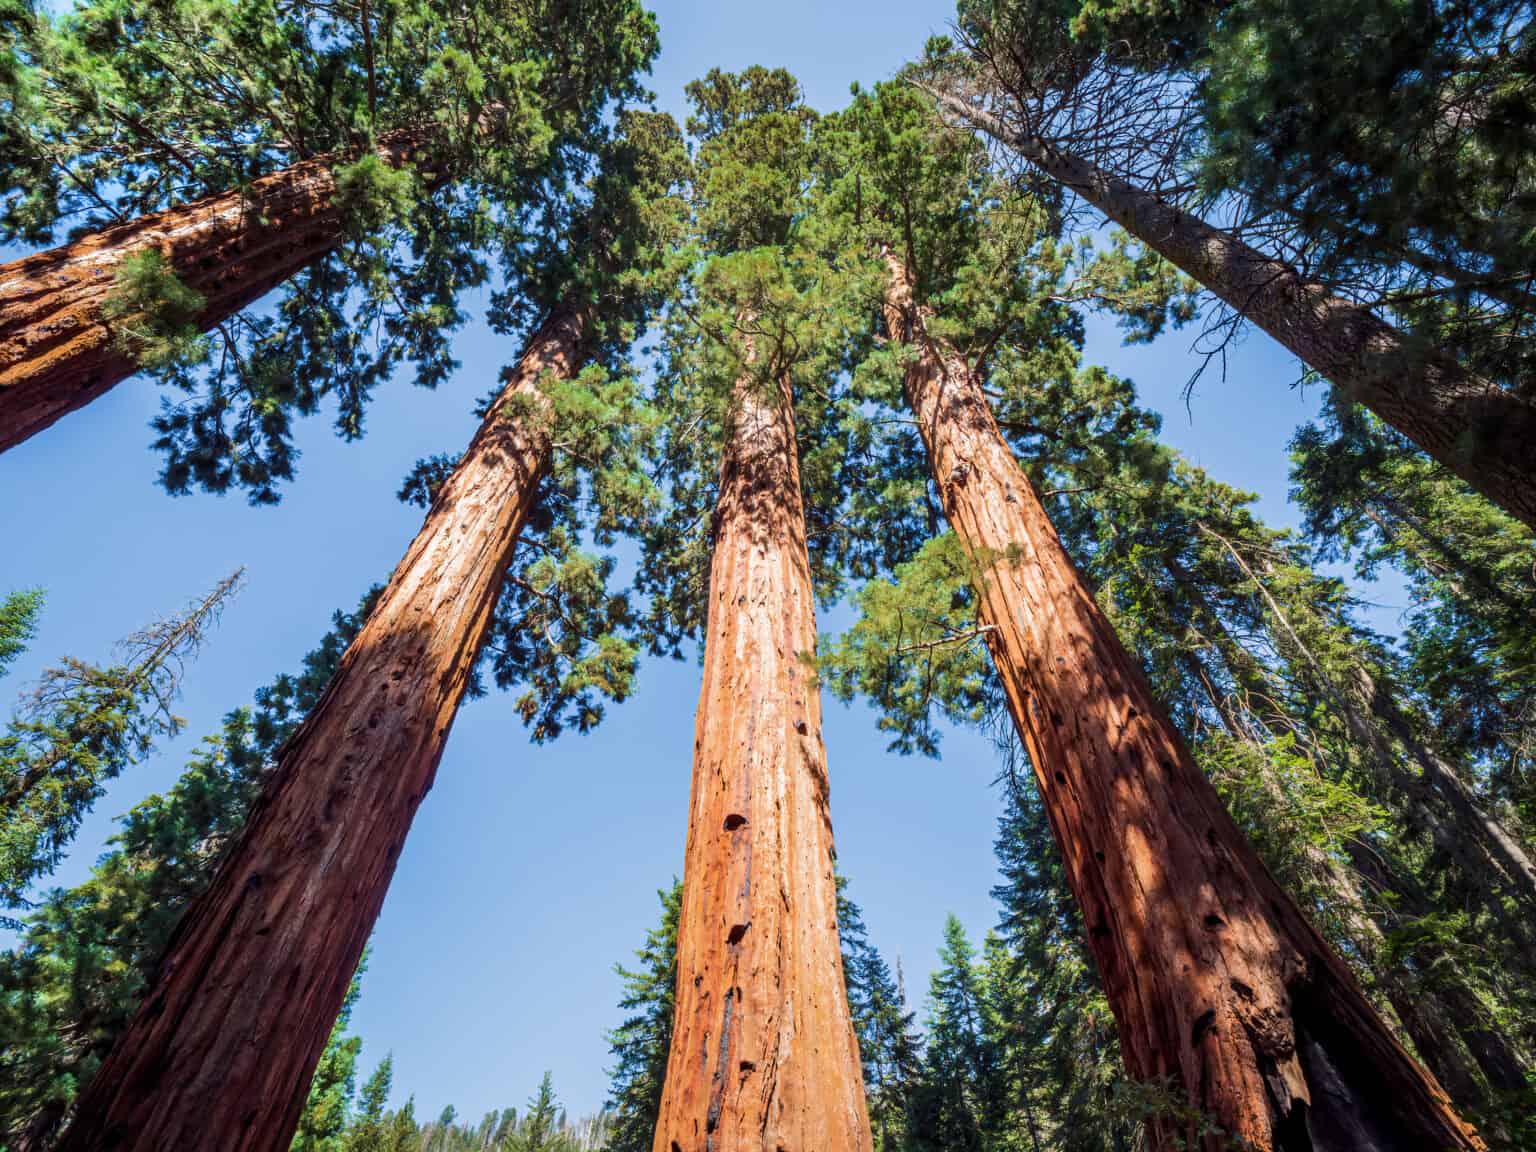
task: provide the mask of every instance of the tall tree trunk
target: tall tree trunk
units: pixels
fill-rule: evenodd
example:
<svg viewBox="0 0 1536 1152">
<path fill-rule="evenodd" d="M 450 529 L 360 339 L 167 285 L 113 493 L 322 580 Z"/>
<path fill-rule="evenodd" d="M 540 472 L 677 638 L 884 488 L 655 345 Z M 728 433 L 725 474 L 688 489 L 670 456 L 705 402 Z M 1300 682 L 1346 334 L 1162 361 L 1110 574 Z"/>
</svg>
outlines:
<svg viewBox="0 0 1536 1152">
<path fill-rule="evenodd" d="M 997 427 L 978 379 L 961 356 L 931 339 L 904 265 L 891 256 L 885 321 L 892 336 L 916 347 L 904 382 L 949 522 L 973 558 L 981 617 L 1015 726 L 1029 752 L 1041 794 L 1118 1028 L 1127 1070 L 1139 1081 L 1169 1080 L 1218 1132 L 1166 1113 L 1150 1120 L 1156 1143 L 1168 1149 L 1182 1138 L 1212 1152 L 1238 1144 L 1268 1152 L 1482 1148 L 1481 1140 L 1455 1114 L 1441 1087 L 1409 1057 L 1368 1003 L 1349 972 L 1261 864 L 1188 751 L 1061 545 L 1041 502 Z"/>
<path fill-rule="evenodd" d="M 135 219 L 0 267 L 0 452 L 6 451 L 101 396 L 138 369 L 130 350 L 118 339 L 120 329 L 102 315 L 103 305 L 113 291 L 116 271 L 126 257 L 157 249 L 180 280 L 203 296 L 206 304 L 196 323 L 206 332 L 337 246 L 346 224 L 334 200 L 333 155 L 294 164 L 240 189 Z M 424 132 L 404 129 L 383 138 L 376 151 L 391 167 L 407 163 L 423 145 Z"/>
<path fill-rule="evenodd" d="M 774 403 L 748 378 L 737 385 L 716 506 L 702 690 L 699 701 L 679 941 L 675 1025 L 654 1148 L 658 1152 L 867 1152 L 871 1139 L 857 1042 L 848 1005 L 837 929 L 833 842 L 818 687 L 812 666 L 816 633 L 792 407 L 787 385 Z"/>
<path fill-rule="evenodd" d="M 578 369 L 587 317 L 583 310 L 560 310 L 535 334 L 459 465 L 438 495 L 422 527 L 313 712 L 282 750 L 270 782 L 211 885 L 183 916 L 162 960 L 157 980 L 80 1100 L 77 1115 L 59 1148 L 68 1152 L 165 1152 L 169 1149 L 276 1152 L 287 1149 L 301 1113 L 305 1093 L 381 904 L 415 811 L 432 783 L 445 741 L 490 621 L 518 535 L 537 497 L 551 455 L 548 430 L 509 415 L 510 402 L 544 404 L 537 382 L 547 372 L 570 378 Z"/>
<path fill-rule="evenodd" d="M 1335 296 L 1326 287 L 1191 214 L 1039 138 L 1011 131 L 993 116 L 948 93 L 934 93 L 943 104 L 1008 147 L 1191 276 L 1357 402 L 1362 404 L 1481 494 L 1529 526 L 1536 527 L 1536 406 L 1509 390 L 1473 375 L 1451 358 L 1410 338 L 1363 307 Z"/>
</svg>

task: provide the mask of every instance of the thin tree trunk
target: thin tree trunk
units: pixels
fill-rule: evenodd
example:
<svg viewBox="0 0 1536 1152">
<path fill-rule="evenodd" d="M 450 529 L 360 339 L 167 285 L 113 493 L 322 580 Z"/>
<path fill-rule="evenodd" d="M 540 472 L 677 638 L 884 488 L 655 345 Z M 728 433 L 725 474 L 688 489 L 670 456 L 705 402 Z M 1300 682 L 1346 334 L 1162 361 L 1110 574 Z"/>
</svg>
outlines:
<svg viewBox="0 0 1536 1152">
<path fill-rule="evenodd" d="M 1264 868 L 1221 804 L 1062 547 L 1035 491 L 1001 435 L 979 382 L 961 356 L 930 339 L 903 264 L 892 256 L 885 314 L 888 331 L 917 350 L 904 381 L 948 519 L 973 559 L 981 616 L 1014 723 L 1027 749 L 1119 1032 L 1127 1070 L 1139 1081 L 1169 1081 L 1217 1132 L 1166 1114 L 1149 1120 L 1155 1142 L 1168 1149 L 1182 1138 L 1212 1152 L 1238 1144 L 1268 1152 L 1483 1148 L 1480 1139 L 1456 1116 L 1441 1087 L 1408 1056 L 1366 1000 L 1349 972 Z"/>
<path fill-rule="evenodd" d="M 1481 494 L 1529 526 L 1536 527 L 1536 406 L 1509 390 L 1473 375 L 1451 358 L 1410 338 L 1363 307 L 1335 296 L 1326 287 L 1191 214 L 1036 137 L 1012 132 L 994 117 L 951 94 L 937 92 L 943 104 L 1079 196 L 1142 242 L 1191 276 L 1340 389 L 1349 399 L 1362 404 Z"/>
<path fill-rule="evenodd" d="M 142 217 L 0 267 L 0 452 L 6 451 L 101 396 L 138 369 L 130 351 L 119 339 L 119 329 L 101 314 L 124 258 L 157 249 L 180 280 L 205 298 L 205 307 L 196 322 L 204 332 L 214 327 L 338 246 L 346 224 L 334 200 L 334 155 L 292 165 L 236 190 Z M 425 132 L 404 129 L 384 137 L 376 151 L 392 167 L 407 163 L 423 145 Z"/>
<path fill-rule="evenodd" d="M 570 378 L 579 366 L 587 314 L 568 308 L 556 313 L 534 336 L 458 467 L 438 495 L 422 527 L 313 712 L 282 750 L 271 779 L 211 886 L 185 913 L 137 1014 L 81 1097 L 76 1118 L 59 1148 L 68 1152 L 164 1152 L 168 1149 L 277 1152 L 288 1149 L 310 1080 L 381 904 L 413 816 L 434 778 L 448 732 L 483 641 L 518 535 L 534 503 L 551 454 L 548 429 L 509 414 L 511 402 L 544 404 L 537 383 L 546 372 Z"/>
<path fill-rule="evenodd" d="M 1231 542 L 1204 523 L 1198 528 L 1223 546 L 1241 572 L 1252 582 L 1280 627 L 1282 646 L 1294 649 L 1293 656 L 1318 689 L 1335 702 L 1353 743 L 1368 755 L 1367 765 L 1383 791 L 1395 796 L 1410 823 L 1429 837 L 1435 847 L 1456 865 L 1459 877 L 1517 944 L 1520 954 L 1532 952 L 1533 941 L 1527 923 L 1536 912 L 1536 867 L 1516 836 L 1480 805 L 1455 770 L 1419 737 L 1409 717 L 1363 664 L 1354 666 L 1347 681 L 1339 685 L 1308 647 L 1265 582 Z M 1508 897 L 1521 912 L 1513 917 L 1505 905 Z"/>
<path fill-rule="evenodd" d="M 871 1138 L 857 1043 L 848 1006 L 837 929 L 833 842 L 818 686 L 812 665 L 816 633 L 792 407 L 787 385 L 774 403 L 749 378 L 737 384 L 715 515 L 703 681 L 699 704 L 678 953 L 675 1029 L 653 1148 L 664 1152 L 868 1152 Z"/>
</svg>

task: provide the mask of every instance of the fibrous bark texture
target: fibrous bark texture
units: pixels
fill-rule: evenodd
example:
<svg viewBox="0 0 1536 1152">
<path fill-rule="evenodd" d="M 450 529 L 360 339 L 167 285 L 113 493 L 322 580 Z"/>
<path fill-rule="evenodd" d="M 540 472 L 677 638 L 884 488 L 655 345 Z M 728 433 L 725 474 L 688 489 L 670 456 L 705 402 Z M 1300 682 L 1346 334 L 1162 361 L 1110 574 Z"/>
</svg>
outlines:
<svg viewBox="0 0 1536 1152">
<path fill-rule="evenodd" d="M 1031 757 L 1042 797 L 1117 1025 L 1127 1070 L 1139 1081 L 1166 1081 L 1200 1113 L 1199 1121 L 1166 1113 L 1150 1123 L 1157 1145 L 1319 1152 L 1478 1149 L 1482 1142 L 1456 1117 L 1443 1091 L 1395 1041 L 1345 968 L 1259 861 L 1193 759 L 1067 555 L 1035 491 L 1001 435 L 979 382 L 962 356 L 930 339 L 903 265 L 893 257 L 885 314 L 889 331 L 916 349 L 905 382 L 949 523 L 972 557 L 983 625 L 1014 723 Z"/>
<path fill-rule="evenodd" d="M 1371 411 L 1492 502 L 1534 528 L 1536 520 L 1536 405 L 1495 383 L 1471 374 L 1453 359 L 1413 341 L 1365 307 L 1340 298 L 1285 263 L 1272 259 L 1230 234 L 1136 186 L 1035 137 L 1010 132 L 990 116 L 951 96 L 940 96 L 946 104 L 1083 199 L 1205 287 L 1361 405 Z"/>
<path fill-rule="evenodd" d="M 544 403 L 538 380 L 547 373 L 569 377 L 577 371 L 585 315 L 559 312 L 535 334 L 458 467 L 439 493 L 422 527 L 314 711 L 282 751 L 269 784 L 210 887 L 185 914 L 137 1014 L 81 1097 L 77 1115 L 60 1147 L 71 1152 L 165 1152 L 200 1148 L 225 1152 L 286 1152 L 297 1124 L 308 1085 L 384 897 L 413 816 L 433 780 L 444 744 L 488 626 L 518 534 L 533 505 L 551 453 L 548 430 L 508 412 L 514 398 Z"/>
<path fill-rule="evenodd" d="M 131 351 L 102 312 L 124 258 L 156 249 L 181 282 L 204 296 L 205 306 L 197 321 L 204 331 L 217 325 L 337 246 L 346 225 L 334 201 L 333 155 L 305 161 L 254 181 L 250 186 L 150 215 L 85 236 L 71 243 L 0 266 L 0 453 L 14 446 L 99 397 L 138 369 Z M 421 145 L 424 133 L 411 129 L 386 136 L 377 147 L 379 155 L 394 167 L 409 161 Z"/>
<path fill-rule="evenodd" d="M 852 1152 L 872 1147 L 858 1051 L 847 1001 L 837 930 L 833 843 L 818 686 L 810 663 L 817 635 L 790 396 L 762 397 L 745 381 L 737 388 L 716 509 L 703 680 L 698 711 L 679 942 L 675 1026 L 654 1148 L 657 1152 Z"/>
</svg>

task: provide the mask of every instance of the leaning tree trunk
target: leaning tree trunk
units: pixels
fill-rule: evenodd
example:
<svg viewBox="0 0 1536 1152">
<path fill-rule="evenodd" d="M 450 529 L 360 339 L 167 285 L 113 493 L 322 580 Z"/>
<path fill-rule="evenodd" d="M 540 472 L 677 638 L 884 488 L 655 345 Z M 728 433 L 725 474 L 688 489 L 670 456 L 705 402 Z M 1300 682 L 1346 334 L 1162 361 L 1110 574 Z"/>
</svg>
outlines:
<svg viewBox="0 0 1536 1152">
<path fill-rule="evenodd" d="M 1503 1093 L 1524 1083 L 1524 1064 L 1457 965 L 1431 940 L 1420 941 L 1408 954 L 1389 958 L 1387 929 L 1428 916 L 1432 910 L 1425 896 L 1356 837 L 1346 843 L 1353 866 L 1338 860 L 1318 845 L 1303 841 L 1297 848 L 1331 915 L 1335 917 L 1351 949 L 1392 1008 L 1422 1061 L 1443 1085 L 1458 1108 L 1484 1111 L 1490 1106 L 1490 1089 Z M 1263 669 L 1233 637 L 1189 572 L 1172 556 L 1166 566 L 1176 585 L 1189 599 L 1200 629 L 1243 694 L 1265 696 L 1274 691 Z M 1252 748 L 1259 766 L 1259 782 L 1271 803 L 1282 806 L 1289 803 L 1252 721 L 1218 690 L 1197 650 L 1185 646 L 1178 656 L 1195 680 L 1202 685 L 1229 739 Z M 1434 969 L 1427 980 L 1418 968 L 1425 964 Z"/>
<path fill-rule="evenodd" d="M 1422 739 L 1392 693 L 1379 683 L 1362 661 L 1354 665 L 1340 685 L 1306 643 L 1262 577 L 1274 575 L 1267 560 L 1261 560 L 1257 572 L 1232 542 L 1202 522 L 1198 529 L 1221 545 L 1242 574 L 1251 581 L 1277 623 L 1280 648 L 1293 658 L 1312 686 L 1336 705 L 1352 742 L 1365 753 L 1370 774 L 1380 790 L 1402 809 L 1405 820 L 1453 864 L 1459 881 L 1479 900 L 1516 945 L 1516 954 L 1524 961 L 1536 946 L 1528 924 L 1536 912 L 1536 866 L 1516 836 L 1481 805 L 1455 770 Z M 1506 898 L 1516 906 L 1512 916 Z"/>
<path fill-rule="evenodd" d="M 1323 285 L 1152 194 L 1034 136 L 1011 132 L 995 118 L 950 94 L 937 93 L 943 103 L 1091 205 L 1196 280 L 1341 390 L 1348 398 L 1366 407 L 1492 502 L 1530 526 L 1536 526 L 1536 405 L 1495 383 L 1477 377 L 1448 356 L 1412 340 L 1365 307 L 1337 297 Z"/>
<path fill-rule="evenodd" d="M 812 665 L 816 632 L 792 409 L 787 389 L 772 403 L 747 379 L 736 390 L 717 499 L 702 691 L 698 709 L 677 971 L 675 1024 L 654 1146 L 655 1152 L 852 1152 L 872 1146 L 857 1044 L 848 1007 L 837 931 L 833 841 L 818 688 Z"/>
<path fill-rule="evenodd" d="M 1209 1151 L 1240 1146 L 1261 1150 L 1470 1150 L 1484 1145 L 1457 1116 L 1439 1085 L 1408 1056 L 1366 1000 L 1348 970 L 1264 868 L 1193 759 L 1067 555 L 1035 491 L 1001 435 L 979 381 L 961 356 L 930 339 L 904 267 L 893 257 L 885 314 L 889 332 L 917 349 L 904 381 L 949 523 L 973 559 L 980 614 L 1016 729 L 1030 754 L 1043 800 L 1118 1028 L 1127 1070 L 1138 1081 L 1167 1081 L 1199 1114 L 1199 1120 L 1166 1110 L 1148 1121 L 1158 1147 L 1173 1148 L 1181 1138 Z"/>
<path fill-rule="evenodd" d="M 282 750 L 269 783 L 211 885 L 184 915 L 138 1012 L 84 1092 L 61 1149 L 71 1152 L 165 1152 L 169 1149 L 274 1152 L 287 1149 L 302 1111 L 306 1090 L 381 905 L 414 813 L 430 786 L 492 614 L 518 534 L 533 506 L 551 454 L 548 430 L 512 414 L 511 403 L 544 405 L 538 381 L 547 373 L 574 376 L 586 323 L 585 312 L 564 309 L 535 334 L 458 467 L 439 493 L 424 524 L 313 712 Z"/>
<path fill-rule="evenodd" d="M 155 249 L 184 284 L 202 295 L 206 303 L 196 322 L 203 331 L 211 329 L 336 247 L 346 224 L 334 198 L 334 155 L 305 161 L 254 181 L 250 186 L 149 215 L 86 236 L 71 243 L 0 266 L 0 452 L 6 451 L 99 397 L 137 370 L 131 344 L 120 338 L 123 321 L 108 321 L 102 307 L 113 292 L 116 272 L 125 258 Z M 376 151 L 391 167 L 408 163 L 423 145 L 424 132 L 404 129 L 383 138 Z"/>
<path fill-rule="evenodd" d="M 1477 1001 L 1475 993 L 1460 984 L 1460 973 L 1453 967 L 1444 970 L 1430 985 L 1422 981 L 1399 960 L 1383 961 L 1388 952 L 1386 936 L 1376 917 L 1395 907 L 1397 892 L 1378 884 L 1377 912 L 1373 912 L 1359 875 L 1316 844 L 1304 841 L 1297 846 L 1300 861 L 1347 946 L 1396 1015 L 1419 1057 L 1460 1109 L 1484 1109 L 1490 1104 L 1488 1087 L 1479 1073 L 1479 1059 L 1471 1041 L 1462 1043 L 1462 1029 L 1506 1062 L 1495 1067 L 1497 1074 L 1518 1060 L 1502 1038 L 1488 1029 L 1487 1013 L 1465 1014 Z M 1185 647 L 1178 658 L 1205 691 L 1229 739 L 1252 750 L 1258 769 L 1258 782 L 1268 802 L 1282 807 L 1290 803 L 1261 739 L 1246 716 L 1236 714 L 1230 699 L 1223 697 L 1196 651 Z M 1242 681 L 1223 645 L 1215 644 L 1233 675 Z M 1419 950 L 1432 959 L 1434 951 L 1423 947 Z M 1357 842 L 1351 847 L 1362 853 L 1366 849 Z M 1460 1012 L 1449 1010 L 1453 1002 Z"/>
</svg>

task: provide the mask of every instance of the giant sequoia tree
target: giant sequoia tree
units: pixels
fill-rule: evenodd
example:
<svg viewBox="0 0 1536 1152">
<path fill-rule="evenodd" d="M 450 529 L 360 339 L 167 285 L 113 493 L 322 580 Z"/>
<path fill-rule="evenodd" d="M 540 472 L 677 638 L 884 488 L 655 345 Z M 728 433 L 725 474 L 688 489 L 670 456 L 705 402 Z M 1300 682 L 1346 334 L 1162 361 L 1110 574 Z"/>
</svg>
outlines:
<svg viewBox="0 0 1536 1152">
<path fill-rule="evenodd" d="M 1141 1080 L 1171 1079 L 1202 1119 L 1190 1135 L 1212 1148 L 1235 1139 L 1274 1149 L 1302 1139 L 1327 1147 L 1478 1147 L 1478 1139 L 1453 1113 L 1440 1087 L 1417 1066 L 1382 1023 L 1346 967 L 1270 874 L 1233 821 L 1066 552 L 1032 483 L 1020 467 L 989 406 L 987 379 L 1011 370 L 1013 387 L 1026 387 L 1043 339 L 1070 333 L 1071 320 L 1049 296 L 1050 264 L 1027 265 L 1043 209 L 989 182 L 966 142 L 935 146 L 922 107 L 892 91 L 855 106 L 851 132 L 826 169 L 843 175 L 826 200 L 853 225 L 850 243 L 879 247 L 889 275 L 883 310 L 891 363 L 921 435 L 944 514 L 955 532 L 976 598 L 977 628 L 993 656 L 1010 715 L 1030 757 L 1120 1032 L 1128 1071 Z M 1178 1139 L 1187 1122 L 1172 1114 L 1151 1120 L 1160 1143 Z"/>
<path fill-rule="evenodd" d="M 696 140 L 696 226 L 703 262 L 671 304 L 675 319 L 659 389 L 670 418 L 675 507 L 651 538 L 659 560 L 680 558 L 683 589 L 671 605 L 697 623 L 696 557 L 702 540 L 678 523 L 698 524 L 701 503 L 712 496 L 703 684 L 699 700 L 678 947 L 676 1021 L 653 1147 L 661 1152 L 727 1147 L 868 1149 L 870 1137 L 858 1049 L 843 985 L 826 758 L 815 672 L 815 602 L 802 475 L 803 416 L 815 423 L 826 413 L 799 405 L 801 394 L 836 372 L 837 333 L 821 322 L 814 296 L 819 271 L 797 261 L 790 240 L 811 116 L 800 102 L 797 82 L 784 73 L 753 68 L 737 76 L 716 72 L 689 87 Z"/>
<path fill-rule="evenodd" d="M 592 373 L 570 388 L 588 357 L 620 351 L 646 300 L 645 280 L 630 258 L 642 257 L 675 172 L 676 132 L 665 117 L 629 112 L 583 198 L 555 189 L 546 260 L 535 260 L 520 286 L 547 317 L 533 329 L 469 449 L 437 487 L 425 523 L 340 662 L 323 697 L 287 743 L 244 829 L 208 888 L 185 913 L 143 1004 L 81 1098 L 63 1148 L 148 1148 L 176 1145 L 280 1149 L 293 1133 L 305 1090 L 379 909 L 411 819 L 431 784 L 452 719 L 471 682 L 522 527 L 533 513 L 562 432 L 592 450 L 614 415 L 597 404 Z M 623 452 L 620 428 L 605 434 L 614 452 Z M 608 669 L 622 695 L 625 669 Z"/>
<path fill-rule="evenodd" d="M 241 486 L 265 501 L 292 472 L 288 422 L 334 396 L 342 435 L 358 436 L 369 391 L 406 359 L 418 364 L 418 381 L 431 386 L 453 367 L 444 333 L 458 321 L 457 293 L 488 275 L 481 251 L 493 226 L 516 226 L 524 203 L 613 99 L 633 95 L 635 74 L 654 50 L 654 25 L 631 0 L 415 6 L 385 2 L 345 9 L 273 6 L 264 0 L 190 0 L 166 5 L 87 5 L 54 23 L 39 15 L 8 24 L 7 143 L 0 151 L 0 196 L 7 233 L 35 240 L 65 221 L 84 236 L 0 268 L 0 451 L 22 441 L 144 367 L 190 393 L 158 419 L 168 488 Z M 241 311 L 279 284 L 290 281 L 274 312 Z"/>
</svg>

